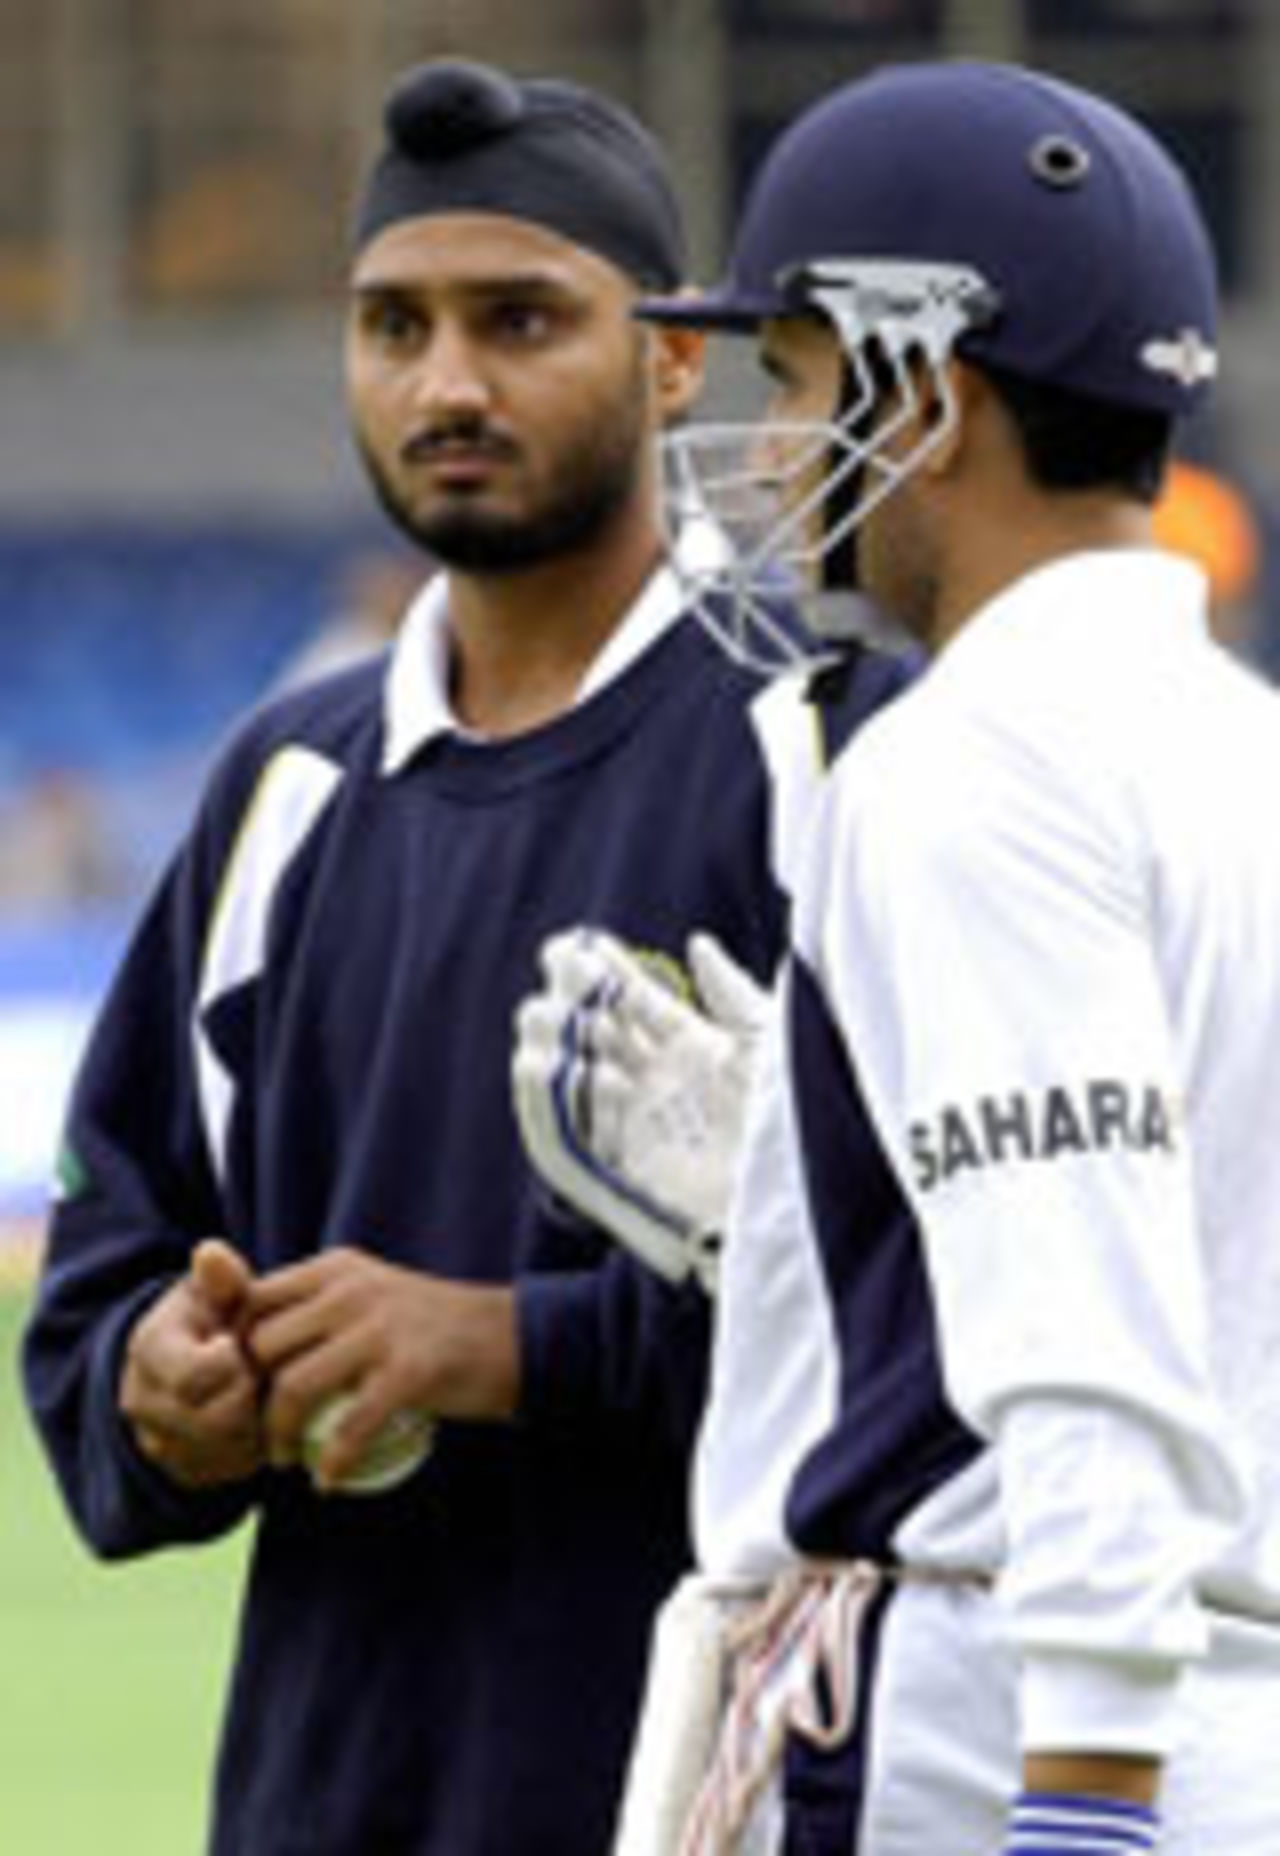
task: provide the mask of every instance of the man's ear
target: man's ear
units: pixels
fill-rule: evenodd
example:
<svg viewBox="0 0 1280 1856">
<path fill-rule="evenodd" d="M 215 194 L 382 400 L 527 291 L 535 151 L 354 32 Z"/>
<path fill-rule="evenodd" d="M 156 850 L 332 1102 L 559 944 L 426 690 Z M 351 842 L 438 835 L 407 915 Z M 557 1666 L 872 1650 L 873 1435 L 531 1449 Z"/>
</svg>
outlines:
<svg viewBox="0 0 1280 1856">
<path fill-rule="evenodd" d="M 653 345 L 653 370 L 661 421 L 664 426 L 676 423 L 686 414 L 698 398 L 704 385 L 706 338 L 700 330 L 675 325 L 655 325 L 650 332 Z"/>
</svg>

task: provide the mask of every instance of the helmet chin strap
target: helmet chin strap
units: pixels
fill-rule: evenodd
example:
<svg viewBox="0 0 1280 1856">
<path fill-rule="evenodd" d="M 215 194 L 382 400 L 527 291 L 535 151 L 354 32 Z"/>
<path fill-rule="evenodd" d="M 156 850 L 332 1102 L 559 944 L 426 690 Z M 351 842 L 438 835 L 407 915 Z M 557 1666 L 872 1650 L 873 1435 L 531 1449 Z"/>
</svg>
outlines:
<svg viewBox="0 0 1280 1856">
<path fill-rule="evenodd" d="M 853 470 L 841 470 L 839 450 L 832 447 L 831 483 L 823 498 L 822 517 L 825 531 L 837 537 L 821 557 L 816 588 L 805 603 L 809 623 L 818 636 L 836 645 L 860 644 L 892 656 L 915 655 L 918 643 L 894 617 L 862 591 L 858 556 L 861 525 L 852 519 L 863 492 L 868 467 L 865 463 Z M 840 382 L 832 424 L 852 432 L 874 426 L 878 410 L 861 389 L 848 352 L 842 340 Z M 873 375 L 876 371 L 875 361 L 867 361 Z M 884 382 L 884 391 L 893 391 L 890 382 Z"/>
<path fill-rule="evenodd" d="M 865 474 L 865 467 L 847 473 L 839 468 L 839 456 L 833 447 L 831 455 L 830 486 L 823 500 L 822 518 L 825 532 L 837 536 L 831 548 L 823 552 L 819 568 L 818 589 L 821 596 L 850 594 L 858 592 L 858 527 L 850 520 L 859 497 Z M 853 415 L 857 394 L 854 372 L 847 352 L 841 342 L 839 390 L 833 423 L 841 429 Z"/>
</svg>

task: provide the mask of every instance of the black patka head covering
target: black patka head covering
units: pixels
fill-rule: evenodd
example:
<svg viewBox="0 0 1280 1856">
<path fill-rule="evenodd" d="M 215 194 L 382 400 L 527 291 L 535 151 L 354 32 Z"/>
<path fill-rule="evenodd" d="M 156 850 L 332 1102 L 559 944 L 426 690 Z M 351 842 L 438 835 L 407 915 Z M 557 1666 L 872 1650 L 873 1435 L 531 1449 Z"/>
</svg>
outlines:
<svg viewBox="0 0 1280 1856">
<path fill-rule="evenodd" d="M 384 110 L 386 143 L 373 168 L 356 216 L 356 249 L 397 220 L 443 213 L 489 212 L 536 223 L 610 261 L 647 289 L 676 287 L 684 274 L 684 249 L 680 214 L 665 162 L 657 143 L 624 108 L 596 93 L 559 79 L 517 79 L 488 66 L 444 59 L 421 65 L 402 75 L 391 88 Z"/>
</svg>

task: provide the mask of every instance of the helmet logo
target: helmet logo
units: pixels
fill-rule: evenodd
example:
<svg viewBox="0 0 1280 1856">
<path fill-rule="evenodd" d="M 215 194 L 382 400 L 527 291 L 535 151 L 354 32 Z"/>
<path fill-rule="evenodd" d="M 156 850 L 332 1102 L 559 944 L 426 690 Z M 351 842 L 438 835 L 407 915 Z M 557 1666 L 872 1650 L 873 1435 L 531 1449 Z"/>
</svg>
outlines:
<svg viewBox="0 0 1280 1856">
<path fill-rule="evenodd" d="M 1040 138 L 1031 148 L 1028 159 L 1031 170 L 1036 178 L 1048 186 L 1064 190 L 1078 187 L 1084 180 L 1091 165 L 1091 156 L 1079 142 L 1063 134 L 1055 133 Z"/>
<path fill-rule="evenodd" d="M 1153 338 L 1141 348 L 1139 359 L 1150 371 L 1173 378 L 1188 390 L 1216 377 L 1218 370 L 1218 355 L 1195 329 L 1186 328 L 1173 337 Z"/>
</svg>

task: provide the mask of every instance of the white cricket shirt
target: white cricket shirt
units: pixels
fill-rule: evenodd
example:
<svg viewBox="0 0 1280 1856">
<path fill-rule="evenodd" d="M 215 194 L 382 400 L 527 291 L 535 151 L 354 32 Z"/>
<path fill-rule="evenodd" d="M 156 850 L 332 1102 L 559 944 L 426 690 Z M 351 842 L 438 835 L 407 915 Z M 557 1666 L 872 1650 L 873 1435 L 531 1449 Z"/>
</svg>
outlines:
<svg viewBox="0 0 1280 1856">
<path fill-rule="evenodd" d="M 1180 1670 L 1205 1652 L 1215 1608 L 1280 1622 L 1280 1143 L 1273 1126 L 1280 1071 L 1280 696 L 1209 640 L 1199 571 L 1161 552 L 1128 550 L 1081 554 L 1032 573 L 976 614 L 913 690 L 866 726 L 839 763 L 820 806 L 796 917 L 796 965 L 850 1055 L 871 1122 L 917 1217 L 944 1396 L 976 1439 L 976 1459 L 896 1521 L 891 1547 L 907 1559 L 976 1559 L 994 1572 L 1024 1669 L 1021 1702 L 1025 1746 L 1167 1752 Z M 839 1429 L 857 1389 L 860 1359 L 847 1331 L 856 1296 L 838 1302 L 802 1184 L 804 1144 L 840 1138 L 811 1114 L 802 1134 L 776 1069 L 762 1086 L 726 1258 L 720 1345 L 696 1478 L 700 1545 L 712 1571 L 760 1570 L 786 1546 L 788 1471 Z M 838 1485 L 841 1449 L 827 1447 L 822 1474 Z M 885 1479 L 901 1473 L 901 1448 L 880 1466 Z M 849 1207 L 846 1243 L 858 1245 L 857 1207 Z"/>
</svg>

